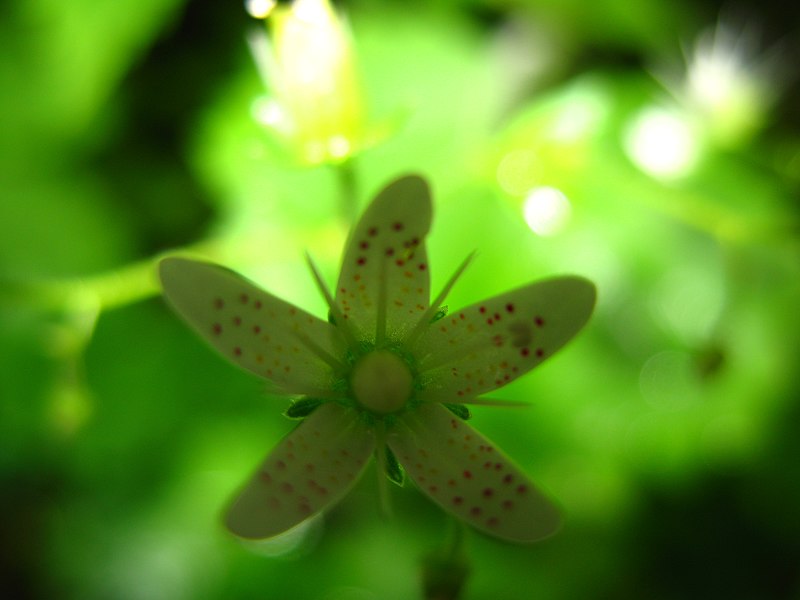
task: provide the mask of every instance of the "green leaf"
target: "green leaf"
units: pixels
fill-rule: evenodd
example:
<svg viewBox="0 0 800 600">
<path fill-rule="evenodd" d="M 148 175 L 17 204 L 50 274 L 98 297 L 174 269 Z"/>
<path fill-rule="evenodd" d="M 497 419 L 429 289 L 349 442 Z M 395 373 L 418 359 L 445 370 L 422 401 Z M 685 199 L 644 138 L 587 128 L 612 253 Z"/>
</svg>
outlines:
<svg viewBox="0 0 800 600">
<path fill-rule="evenodd" d="M 397 485 L 402 487 L 404 485 L 405 477 L 404 470 L 398 461 L 396 457 L 390 448 L 386 445 L 385 449 L 386 463 L 386 474 L 388 479 Z"/>
<path fill-rule="evenodd" d="M 295 401 L 283 412 L 285 416 L 291 419 L 302 419 L 308 416 L 321 405 L 324 401 L 314 398 L 302 398 Z"/>
<path fill-rule="evenodd" d="M 467 420 L 471 418 L 471 414 L 467 406 L 461 404 L 443 403 L 443 406 L 458 417 L 463 420 Z"/>
</svg>

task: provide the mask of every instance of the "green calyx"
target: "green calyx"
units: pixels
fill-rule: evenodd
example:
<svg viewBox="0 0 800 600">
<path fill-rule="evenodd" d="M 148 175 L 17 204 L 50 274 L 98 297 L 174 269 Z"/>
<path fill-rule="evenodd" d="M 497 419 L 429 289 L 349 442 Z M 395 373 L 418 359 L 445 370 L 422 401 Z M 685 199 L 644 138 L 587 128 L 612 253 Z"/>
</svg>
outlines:
<svg viewBox="0 0 800 600">
<path fill-rule="evenodd" d="M 312 398 L 302 398 L 294 401 L 284 412 L 285 416 L 291 419 L 302 419 L 308 416 L 322 404 L 323 400 Z"/>
</svg>

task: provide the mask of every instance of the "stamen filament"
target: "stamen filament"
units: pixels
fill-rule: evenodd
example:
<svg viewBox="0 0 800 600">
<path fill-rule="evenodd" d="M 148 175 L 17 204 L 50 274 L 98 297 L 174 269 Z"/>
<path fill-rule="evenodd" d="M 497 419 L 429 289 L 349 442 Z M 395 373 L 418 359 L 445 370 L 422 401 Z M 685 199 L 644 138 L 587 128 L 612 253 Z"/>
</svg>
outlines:
<svg viewBox="0 0 800 600">
<path fill-rule="evenodd" d="M 340 373 L 344 371 L 345 367 L 343 363 L 325 350 L 304 333 L 298 330 L 293 330 L 291 333 L 313 353 L 317 355 L 321 360 L 329 365 L 335 371 Z"/>
<path fill-rule="evenodd" d="M 375 430 L 376 443 L 375 450 L 375 457 L 377 466 L 376 470 L 378 479 L 378 484 L 380 507 L 381 512 L 384 517 L 388 519 L 392 514 L 389 484 L 387 475 L 388 469 L 386 454 L 386 431 L 383 423 L 379 423 Z"/>
<path fill-rule="evenodd" d="M 468 344 L 455 346 L 451 352 L 446 352 L 438 351 L 434 354 L 429 354 L 418 357 L 418 370 L 422 374 L 441 368 L 454 366 L 460 361 L 470 357 L 474 353 L 485 353 L 488 348 L 492 348 L 493 341 L 487 336 L 481 336 L 469 340 Z"/>
<path fill-rule="evenodd" d="M 487 406 L 523 408 L 527 408 L 531 406 L 529 403 L 520 401 L 484 398 L 479 397 L 464 399 L 460 397 L 446 398 L 442 398 L 441 394 L 432 393 L 429 397 L 423 392 L 417 395 L 417 399 L 424 403 L 446 403 Z"/>
<path fill-rule="evenodd" d="M 422 315 L 417 323 L 406 338 L 404 342 L 405 349 L 410 351 L 414 344 L 425 328 L 429 324 L 454 285 L 470 263 L 474 258 L 477 252 L 473 251 L 466 258 L 457 269 L 445 285 L 443 289 Z"/>
<path fill-rule="evenodd" d="M 342 333 L 348 345 L 352 347 L 356 346 L 356 339 L 344 315 L 335 302 L 311 256 L 310 253 L 306 252 L 306 259 L 311 270 L 316 283 L 320 291 L 324 297 L 336 322 L 336 326 Z"/>
<path fill-rule="evenodd" d="M 386 265 L 386 258 L 384 257 L 379 266 L 380 273 L 379 274 L 376 323 L 376 346 L 380 347 L 385 339 L 386 328 L 387 300 Z"/>
</svg>

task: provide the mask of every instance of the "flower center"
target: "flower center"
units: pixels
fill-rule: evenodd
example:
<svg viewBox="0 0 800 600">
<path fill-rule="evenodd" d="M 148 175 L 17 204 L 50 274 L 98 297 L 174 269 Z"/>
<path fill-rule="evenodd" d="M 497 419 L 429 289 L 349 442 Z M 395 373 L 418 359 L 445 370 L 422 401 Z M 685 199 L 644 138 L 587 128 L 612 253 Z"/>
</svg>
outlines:
<svg viewBox="0 0 800 600">
<path fill-rule="evenodd" d="M 390 351 L 378 350 L 363 357 L 355 364 L 351 378 L 351 386 L 356 399 L 363 407 L 376 413 L 385 414 L 396 411 L 403 407 L 411 395 L 413 378 L 408 365 L 398 356 Z"/>
</svg>

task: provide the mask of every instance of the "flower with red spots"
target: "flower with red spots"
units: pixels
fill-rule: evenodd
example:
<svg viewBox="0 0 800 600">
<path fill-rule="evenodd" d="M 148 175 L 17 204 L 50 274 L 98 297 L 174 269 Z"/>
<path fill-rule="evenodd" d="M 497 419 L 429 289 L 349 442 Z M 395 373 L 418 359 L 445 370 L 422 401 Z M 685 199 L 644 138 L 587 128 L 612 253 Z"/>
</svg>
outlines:
<svg viewBox="0 0 800 600">
<path fill-rule="evenodd" d="M 517 378 L 554 353 L 582 328 L 592 312 L 596 290 L 588 280 L 572 276 L 543 280 L 447 314 L 439 307 L 470 259 L 466 260 L 431 303 L 428 264 L 424 242 L 430 227 L 432 210 L 428 186 L 422 178 L 411 176 L 398 179 L 380 192 L 351 233 L 334 297 L 312 264 L 312 271 L 330 307 L 329 320 L 320 319 L 269 294 L 233 272 L 213 264 L 169 257 L 159 264 L 164 293 L 178 314 L 230 361 L 263 378 L 294 401 L 287 414 L 305 419 L 272 451 L 229 508 L 225 522 L 232 532 L 247 539 L 276 536 L 335 503 L 355 484 L 373 454 L 392 481 L 403 482 L 401 464 L 415 485 L 445 510 L 483 532 L 508 541 L 530 542 L 554 533 L 560 520 L 556 509 L 520 469 L 488 440 L 464 421 L 469 414 L 463 404 L 494 404 L 478 397 Z"/>
</svg>

